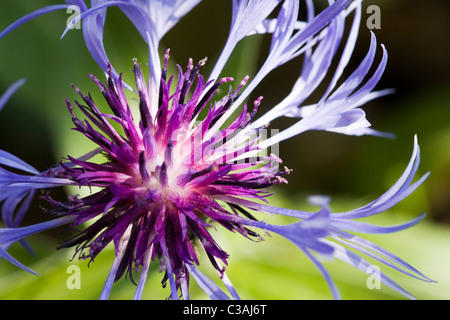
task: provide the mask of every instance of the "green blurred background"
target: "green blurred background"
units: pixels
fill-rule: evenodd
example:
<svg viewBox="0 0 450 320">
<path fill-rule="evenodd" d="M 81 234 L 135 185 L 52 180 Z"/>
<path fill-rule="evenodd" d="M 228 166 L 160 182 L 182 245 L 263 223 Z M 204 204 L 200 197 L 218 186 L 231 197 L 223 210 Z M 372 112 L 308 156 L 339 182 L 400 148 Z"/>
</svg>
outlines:
<svg viewBox="0 0 450 320">
<path fill-rule="evenodd" d="M 281 143 L 279 150 L 285 165 L 295 170 L 288 178 L 290 184 L 277 187 L 271 204 L 300 209 L 312 209 L 305 203 L 309 194 L 326 194 L 332 196 L 334 210 L 352 209 L 371 201 L 384 192 L 402 173 L 411 155 L 414 134 L 418 134 L 422 158 L 419 175 L 431 170 L 431 176 L 411 197 L 373 220 L 381 224 L 397 224 L 427 211 L 427 219 L 414 228 L 396 234 L 368 237 L 398 255 L 439 283 L 432 284 L 421 282 L 380 267 L 419 299 L 450 299 L 450 198 L 448 192 L 450 185 L 450 36 L 450 2 L 444 0 L 420 1 L 364 1 L 361 31 L 352 63 L 355 67 L 367 52 L 370 36 L 364 21 L 371 16 L 364 11 L 371 4 L 379 5 L 381 12 L 381 29 L 374 31 L 379 42 L 386 45 L 389 55 L 387 70 L 376 89 L 396 88 L 395 94 L 371 102 L 364 108 L 375 129 L 394 133 L 397 137 L 391 140 L 372 137 L 350 137 L 330 133 L 310 132 Z M 0 40 L 0 93 L 19 78 L 26 77 L 27 82 L 4 109 L 0 117 L 0 148 L 15 154 L 40 170 L 44 170 L 65 155 L 79 156 L 92 147 L 81 135 L 71 130 L 72 124 L 65 105 L 65 98 L 75 99 L 76 95 L 70 87 L 71 82 L 103 102 L 88 74 L 102 77 L 102 72 L 88 53 L 79 30 L 72 30 L 60 41 L 60 36 L 70 13 L 59 11 L 31 21 Z M 288 242 L 275 236 L 269 237 L 264 242 L 254 243 L 233 234 L 219 232 L 214 235 L 231 256 L 227 273 L 244 299 L 330 299 L 331 295 L 325 281 L 309 260 Z M 112 262 L 112 249 L 101 255 L 88 267 L 86 261 L 71 260 L 72 250 L 55 251 L 56 243 L 66 236 L 63 229 L 30 238 L 38 257 L 31 256 L 18 245 L 11 248 L 10 253 L 42 275 L 37 277 L 19 270 L 5 261 L 0 261 L 0 299 L 97 299 Z M 191 56 L 196 61 L 208 56 L 208 62 L 202 74 L 208 75 L 226 40 L 231 16 L 231 0 L 205 0 L 176 26 L 163 40 L 162 49 L 171 48 L 171 60 L 184 67 Z M 132 57 L 136 57 L 144 64 L 146 60 L 145 45 L 133 27 L 118 9 L 112 8 L 108 14 L 105 32 L 105 41 L 108 54 L 115 67 L 131 82 Z M 380 290 L 369 290 L 366 286 L 367 275 L 339 262 L 331 261 L 326 264 L 341 291 L 343 299 L 402 299 L 399 295 L 383 285 Z M 223 74 L 239 80 L 247 74 L 253 75 L 264 60 L 270 40 L 263 36 L 255 36 L 239 44 Z M 287 95 L 302 66 L 299 61 L 294 61 L 270 74 L 257 89 L 253 98 L 264 95 L 260 115 Z M 32 10 L 60 2 L 44 0 L 5 0 L 0 5 L 0 30 Z M 169 294 L 168 288 L 162 289 L 160 283 L 162 276 L 154 264 L 144 297 L 150 299 L 166 298 Z M 69 290 L 66 285 L 67 267 L 74 264 L 81 265 L 81 290 Z M 111 299 L 131 298 L 135 287 L 130 281 L 122 279 L 113 290 Z M 45 220 L 36 200 L 24 224 Z M 281 129 L 293 121 L 284 119 L 275 121 L 271 128 Z M 205 298 L 204 294 L 193 284 L 193 298 Z M 283 223 L 283 219 L 274 217 L 278 222 Z M 66 196 L 62 189 L 59 196 Z"/>
</svg>

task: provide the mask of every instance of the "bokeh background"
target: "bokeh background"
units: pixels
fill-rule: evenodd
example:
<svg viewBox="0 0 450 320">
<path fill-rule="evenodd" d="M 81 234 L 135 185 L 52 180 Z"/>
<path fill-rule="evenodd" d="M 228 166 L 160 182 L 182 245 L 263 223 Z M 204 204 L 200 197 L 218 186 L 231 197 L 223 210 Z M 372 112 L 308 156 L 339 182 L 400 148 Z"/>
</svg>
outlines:
<svg viewBox="0 0 450 320">
<path fill-rule="evenodd" d="M 396 93 L 368 103 L 365 109 L 374 128 L 394 133 L 397 138 L 351 137 L 330 133 L 310 132 L 281 143 L 279 150 L 285 165 L 295 170 L 288 178 L 290 184 L 277 187 L 271 201 L 275 205 L 308 210 L 307 197 L 313 194 L 326 194 L 332 196 L 332 205 L 335 210 L 352 209 L 371 201 L 383 193 L 402 173 L 411 155 L 414 134 L 418 134 L 422 158 L 419 175 L 431 170 L 431 176 L 411 197 L 373 220 L 381 224 L 397 224 L 427 211 L 426 220 L 411 229 L 396 234 L 368 237 L 399 256 L 438 282 L 430 285 L 380 267 L 419 299 L 450 299 L 450 35 L 450 2 L 443 0 L 382 0 L 364 2 L 361 31 L 352 62 L 355 67 L 367 53 L 370 37 L 365 21 L 371 16 L 364 10 L 372 4 L 381 8 L 381 29 L 374 31 L 379 42 L 385 45 L 389 53 L 388 66 L 377 88 L 396 88 Z M 21 77 L 27 77 L 26 85 L 20 89 L 3 110 L 0 117 L 0 148 L 15 154 L 42 171 L 66 155 L 81 155 L 92 147 L 77 132 L 70 130 L 72 123 L 65 107 L 65 98 L 75 99 L 76 95 L 70 87 L 71 82 L 102 101 L 88 73 L 102 77 L 102 72 L 88 53 L 79 30 L 71 30 L 62 41 L 60 37 L 70 13 L 62 11 L 52 13 L 29 22 L 0 40 L 0 93 Z M 330 299 L 331 295 L 325 282 L 312 263 L 291 244 L 275 236 L 267 237 L 267 241 L 254 243 L 233 234 L 225 234 L 218 231 L 216 236 L 231 255 L 228 274 L 244 299 Z M 55 251 L 56 243 L 68 237 L 63 229 L 30 238 L 37 255 L 32 257 L 18 245 L 9 249 L 13 255 L 39 273 L 39 278 L 17 269 L 5 261 L 0 261 L 0 299 L 98 299 L 112 261 L 113 250 L 104 253 L 88 266 L 87 261 L 72 260 L 73 251 Z M 208 56 L 208 62 L 202 73 L 208 75 L 227 37 L 231 14 L 231 0 L 205 0 L 178 24 L 163 40 L 162 49 L 171 47 L 171 61 L 184 67 L 190 57 L 197 61 Z M 144 64 L 146 60 L 146 46 L 131 24 L 117 8 L 109 11 L 105 31 L 105 41 L 109 56 L 116 69 L 123 71 L 125 79 L 132 79 L 132 58 L 136 57 Z M 343 299 L 403 299 L 396 293 L 382 285 L 380 289 L 370 290 L 366 287 L 367 275 L 339 262 L 331 261 L 326 264 L 341 291 Z M 254 73 L 264 60 L 270 39 L 263 36 L 253 36 L 239 45 L 224 73 L 238 79 Z M 260 109 L 261 115 L 288 93 L 300 70 L 301 61 L 294 61 L 270 74 L 254 94 L 265 96 Z M 44 6 L 60 2 L 45 0 L 7 0 L 0 3 L 0 30 L 26 14 Z M 168 288 L 161 288 L 161 275 L 154 264 L 144 297 L 148 299 L 166 298 L 169 294 Z M 79 264 L 81 272 L 81 290 L 69 290 L 66 285 L 67 266 Z M 112 300 L 132 298 L 135 286 L 127 279 L 119 281 L 111 296 Z M 40 201 L 36 200 L 23 225 L 47 219 L 39 210 Z M 282 129 L 292 122 L 289 118 L 273 122 L 272 127 Z M 205 298 L 204 294 L 193 284 L 193 298 Z M 64 198 L 67 190 L 61 190 L 53 196 Z"/>
</svg>

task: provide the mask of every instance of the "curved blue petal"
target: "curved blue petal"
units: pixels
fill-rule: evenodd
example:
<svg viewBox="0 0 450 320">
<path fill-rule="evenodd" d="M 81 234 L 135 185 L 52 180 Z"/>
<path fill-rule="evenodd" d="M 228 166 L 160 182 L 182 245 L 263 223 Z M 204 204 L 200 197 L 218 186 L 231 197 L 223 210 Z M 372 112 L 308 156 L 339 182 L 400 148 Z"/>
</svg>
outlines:
<svg viewBox="0 0 450 320">
<path fill-rule="evenodd" d="M 380 226 L 360 221 L 356 221 L 344 219 L 332 219 L 332 225 L 340 229 L 349 231 L 354 232 L 366 233 L 371 234 L 380 234 L 397 232 L 411 227 L 422 221 L 426 214 L 423 214 L 412 220 L 402 224 L 394 226 Z"/>
<path fill-rule="evenodd" d="M 414 146 L 411 158 L 405 170 L 399 179 L 394 183 L 392 187 L 381 196 L 367 205 L 357 209 L 342 213 L 334 213 L 333 215 L 338 218 L 353 219 L 358 218 L 362 218 L 377 214 L 390 208 L 408 196 L 428 177 L 429 173 L 427 173 L 414 183 L 412 185 L 411 183 L 418 169 L 420 162 L 420 149 L 417 140 L 417 135 L 414 138 Z"/>
<path fill-rule="evenodd" d="M 316 257 L 307 250 L 305 249 L 302 250 L 308 258 L 312 261 L 322 274 L 324 277 L 332 293 L 333 297 L 335 300 L 339 300 L 341 297 L 338 289 L 335 284 L 330 275 L 323 265 Z"/>
<path fill-rule="evenodd" d="M 7 252 L 0 247 L 0 258 L 4 258 L 5 259 L 14 265 L 22 269 L 23 270 L 35 275 L 39 275 L 39 274 L 30 268 L 26 266 L 21 263 Z"/>
<path fill-rule="evenodd" d="M 35 11 L 19 19 L 10 25 L 0 33 L 0 39 L 10 32 L 18 27 L 23 24 L 39 16 L 55 11 L 63 9 L 66 9 L 71 5 L 68 4 L 64 5 L 54 5 L 42 8 Z"/>
<path fill-rule="evenodd" d="M 108 299 L 119 267 L 122 261 L 122 259 L 129 241 L 132 225 L 129 225 L 127 229 L 124 233 L 116 250 L 116 255 L 113 264 L 111 268 L 100 296 L 98 300 L 106 300 Z"/>
<path fill-rule="evenodd" d="M 200 287 L 208 296 L 210 298 L 214 300 L 230 300 L 230 297 L 221 289 L 210 279 L 198 270 L 194 265 L 190 264 L 185 264 L 189 272 L 194 278 L 197 283 Z"/>
<path fill-rule="evenodd" d="M 0 228 L 0 256 L 26 271 L 36 274 L 35 272 L 30 269 L 19 262 L 8 253 L 7 254 L 7 249 L 14 243 L 22 240 L 27 237 L 32 235 L 38 233 L 66 224 L 71 223 L 74 219 L 74 217 L 70 216 L 68 217 L 63 217 L 55 219 L 45 222 L 25 227 L 17 228 Z"/>
<path fill-rule="evenodd" d="M 335 249 L 334 253 L 334 257 L 364 272 L 368 272 L 371 268 L 372 264 L 368 262 L 353 252 L 338 244 L 334 243 L 330 243 L 333 247 Z M 416 298 L 400 286 L 390 278 L 383 273 L 381 271 L 379 275 L 379 280 L 386 285 L 396 291 L 408 298 L 413 300 Z"/>
<path fill-rule="evenodd" d="M 431 282 L 435 282 L 435 281 L 426 276 L 421 272 L 408 263 L 401 259 L 397 256 L 383 248 L 365 239 L 343 231 L 335 230 L 331 233 L 335 234 L 331 237 L 337 241 L 370 257 L 388 266 L 393 269 L 403 273 L 411 277 L 422 281 Z"/>
<path fill-rule="evenodd" d="M 0 165 L 2 165 L 17 169 L 33 174 L 39 174 L 39 171 L 19 158 L 6 151 L 2 150 L 0 150 Z"/>
<path fill-rule="evenodd" d="M 25 78 L 22 78 L 11 85 L 0 97 L 0 112 L 12 96 L 25 82 L 26 81 Z"/>
</svg>

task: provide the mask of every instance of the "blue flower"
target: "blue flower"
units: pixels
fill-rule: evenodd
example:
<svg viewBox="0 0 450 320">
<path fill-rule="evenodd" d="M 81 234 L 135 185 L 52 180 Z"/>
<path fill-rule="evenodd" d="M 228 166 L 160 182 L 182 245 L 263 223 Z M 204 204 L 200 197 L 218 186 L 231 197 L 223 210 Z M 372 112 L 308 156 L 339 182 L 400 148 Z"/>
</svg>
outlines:
<svg viewBox="0 0 450 320">
<path fill-rule="evenodd" d="M 94 259 L 110 243 L 114 243 L 116 255 L 100 298 L 107 299 L 114 283 L 125 274 L 132 275 L 140 269 L 135 298 L 141 299 L 151 261 L 157 261 L 164 272 L 163 283 L 169 283 L 171 299 L 189 299 L 190 275 L 212 299 L 240 299 L 225 271 L 229 254 L 222 249 L 209 232 L 215 223 L 230 231 L 258 241 L 264 238 L 254 230 L 276 233 L 295 244 L 315 264 L 330 286 L 334 299 L 341 296 L 318 255 L 341 260 L 366 273 L 370 264 L 362 257 L 365 255 L 413 278 L 428 282 L 432 280 L 394 254 L 353 233 L 389 233 L 409 228 L 423 219 L 423 215 L 399 226 L 378 226 L 355 220 L 384 212 L 408 196 L 427 178 L 428 174 L 413 182 L 420 160 L 419 147 L 415 137 L 412 157 L 402 176 L 387 192 L 366 206 L 344 213 L 332 213 L 327 197 L 312 197 L 311 202 L 321 207 L 316 213 L 269 206 L 271 186 L 285 182 L 290 169 L 279 170 L 280 157 L 267 151 L 282 141 L 307 131 L 318 130 L 354 135 L 393 136 L 373 129 L 361 107 L 369 101 L 387 94 L 392 90 L 373 91 L 387 65 L 387 52 L 383 45 L 381 61 L 375 64 L 377 41 L 373 32 L 367 54 L 346 79 L 341 79 L 354 51 L 361 21 L 361 1 L 343 0 L 331 1 L 328 7 L 316 15 L 312 1 L 306 0 L 307 19 L 298 22 L 299 0 L 233 0 L 230 32 L 223 50 L 208 78 L 203 78 L 200 72 L 207 60 L 189 61 L 185 70 L 178 65 L 178 80 L 167 72 L 170 50 L 165 51 L 162 66 L 158 51 L 162 37 L 201 1 L 124 0 L 92 1 L 90 8 L 82 1 L 73 0 L 36 11 L 15 22 L 0 34 L 0 38 L 21 24 L 42 14 L 76 5 L 81 12 L 64 31 L 82 19 L 84 39 L 93 58 L 106 73 L 106 83 L 91 75 L 110 109 L 110 113 L 101 112 L 93 98 L 73 86 L 82 101 L 66 102 L 75 129 L 97 145 L 97 149 L 81 157 L 69 157 L 44 172 L 40 172 L 6 151 L 0 151 L 0 199 L 3 203 L 2 216 L 7 228 L 0 229 L 0 254 L 12 263 L 31 272 L 6 252 L 11 244 L 32 234 L 65 224 L 81 227 L 84 222 L 92 222 L 76 236 L 62 243 L 59 248 L 75 247 L 80 258 Z M 133 24 L 148 46 L 149 74 L 146 80 L 138 62 L 134 60 L 135 86 L 125 84 L 108 59 L 103 43 L 106 12 L 110 6 L 118 6 Z M 247 76 L 220 98 L 216 96 L 218 88 L 235 80 L 221 73 L 239 41 L 253 34 L 271 34 L 272 41 L 267 58 L 252 80 Z M 255 117 L 263 97 L 256 98 L 251 111 L 246 102 L 264 78 L 275 69 L 300 56 L 303 62 L 298 78 L 285 98 L 260 117 Z M 26 227 L 18 226 L 36 190 L 50 190 L 64 185 L 95 186 L 101 189 L 82 198 L 76 196 L 62 201 L 53 199 L 48 192 L 43 197 L 52 207 L 46 212 L 56 218 L 48 222 Z M 197 248 L 202 248 L 227 289 L 226 293 L 200 271 Z M 295 124 L 266 139 L 260 133 L 279 117 L 298 118 Z M 258 220 L 252 215 L 252 211 L 296 217 L 297 222 L 281 226 Z M 414 297 L 383 273 L 379 277 L 385 284 L 409 298 Z M 138 119 L 132 111 L 125 92 L 128 88 L 135 93 L 139 102 Z M 305 106 L 305 102 L 321 85 L 327 88 L 318 101 Z M 346 20 L 354 16 L 345 42 Z M 102 163 L 93 162 L 91 158 L 100 154 L 105 156 Z M 2 167 L 20 169 L 24 174 L 13 173 Z M 81 111 L 86 120 L 77 118 L 74 109 Z M 330 68 L 334 61 L 338 67 Z M 276 17 L 268 18 L 276 11 Z"/>
<path fill-rule="evenodd" d="M 350 233 L 382 234 L 396 232 L 410 227 L 418 223 L 424 218 L 424 214 L 406 223 L 395 226 L 379 226 L 355 220 L 375 215 L 384 212 L 406 198 L 428 177 L 428 173 L 413 183 L 413 179 L 417 171 L 420 161 L 420 151 L 415 137 L 413 154 L 409 163 L 403 174 L 392 187 L 377 199 L 363 207 L 343 213 L 332 213 L 329 207 L 329 201 L 328 197 L 319 196 L 311 197 L 310 202 L 323 208 L 318 213 L 312 213 L 282 208 L 277 208 L 263 204 L 255 204 L 243 199 L 236 199 L 230 196 L 224 196 L 222 200 L 249 208 L 254 210 L 271 214 L 277 214 L 296 217 L 303 221 L 286 226 L 273 226 L 257 221 L 242 222 L 245 224 L 278 233 L 295 244 L 312 259 L 325 276 L 335 298 L 340 296 L 330 277 L 321 263 L 309 251 L 314 251 L 322 255 L 327 255 L 343 261 L 365 272 L 369 272 L 370 263 L 356 253 L 345 247 L 349 247 L 394 269 L 414 278 L 429 282 L 435 282 L 392 253 L 365 239 Z M 412 299 L 414 297 L 410 294 L 381 272 L 381 279 L 386 285 Z"/>
<path fill-rule="evenodd" d="M 1 191 L 0 198 L 0 202 L 4 202 L 2 209 L 2 219 L 6 226 L 13 228 L 18 226 L 26 212 L 37 189 L 50 188 L 56 186 L 71 184 L 71 181 L 63 179 L 56 179 L 42 174 L 33 167 L 7 151 L 0 150 L 0 187 Z M 0 98 L 0 112 L 13 94 L 25 83 L 25 79 L 20 79 L 9 87 L 6 91 Z M 4 167 L 8 167 L 26 173 L 20 174 L 6 170 Z"/>
<path fill-rule="evenodd" d="M 71 223 L 73 221 L 73 217 L 66 216 L 58 218 L 45 222 L 25 227 L 15 228 L 0 228 L 0 257 L 4 258 L 13 264 L 20 268 L 33 274 L 38 274 L 18 261 L 12 256 L 7 252 L 8 248 L 13 244 L 24 239 L 29 236 L 63 225 Z"/>
</svg>

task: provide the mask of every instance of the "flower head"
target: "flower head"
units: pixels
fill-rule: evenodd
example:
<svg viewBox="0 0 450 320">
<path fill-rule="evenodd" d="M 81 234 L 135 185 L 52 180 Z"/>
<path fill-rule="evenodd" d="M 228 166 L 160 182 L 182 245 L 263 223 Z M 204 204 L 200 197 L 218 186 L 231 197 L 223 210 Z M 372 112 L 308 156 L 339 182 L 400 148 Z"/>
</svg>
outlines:
<svg viewBox="0 0 450 320">
<path fill-rule="evenodd" d="M 358 253 L 362 253 L 412 277 L 426 281 L 430 279 L 392 253 L 350 232 L 377 233 L 393 232 L 415 225 L 423 216 L 400 226 L 380 227 L 352 220 L 381 213 L 405 198 L 425 180 L 427 175 L 412 183 L 419 163 L 419 148 L 415 138 L 413 155 L 405 172 L 389 191 L 367 206 L 344 213 L 332 213 L 327 198 L 317 197 L 311 200 L 321 208 L 315 213 L 269 206 L 272 185 L 287 182 L 288 167 L 280 168 L 281 159 L 269 150 L 280 142 L 308 130 L 325 130 L 350 135 L 390 135 L 371 129 L 361 105 L 390 91 L 373 91 L 387 64 L 387 54 L 384 46 L 381 60 L 372 73 L 377 45 L 374 33 L 367 55 L 347 79 L 340 81 L 355 45 L 361 14 L 361 1 L 331 1 L 329 7 L 315 16 L 312 1 L 306 1 L 307 21 L 298 21 L 299 1 L 233 1 L 232 21 L 229 35 L 223 51 L 207 81 L 201 74 L 207 59 L 194 63 L 190 59 L 185 70 L 178 65 L 178 76 L 168 75 L 169 49 L 165 53 L 161 67 L 158 53 L 159 43 L 164 34 L 200 1 L 93 1 L 90 9 L 81 1 L 65 1 L 81 6 L 85 39 L 92 56 L 106 72 L 106 82 L 90 75 L 105 99 L 97 102 L 73 85 L 81 101 L 65 101 L 75 129 L 97 145 L 96 149 L 81 157 L 69 156 L 51 169 L 41 173 L 4 150 L 0 155 L 0 165 L 26 171 L 25 176 L 1 169 L 0 184 L 3 194 L 3 218 L 8 228 L 0 230 L 0 255 L 30 272 L 6 252 L 9 246 L 30 234 L 63 224 L 83 228 L 76 236 L 60 244 L 59 249 L 73 247 L 79 257 L 94 260 L 109 243 L 115 246 L 115 259 L 100 298 L 107 298 L 114 282 L 127 273 L 134 282 L 133 275 L 139 274 L 135 298 L 141 298 L 151 261 L 157 261 L 164 272 L 163 283 L 170 283 L 171 299 L 189 298 L 189 284 L 191 275 L 211 299 L 240 298 L 224 271 L 229 257 L 209 232 L 216 224 L 250 239 L 261 240 L 266 232 L 277 233 L 293 243 L 312 260 L 325 277 L 335 298 L 339 297 L 338 291 L 322 263 L 316 258 L 316 254 L 334 257 L 365 271 L 366 262 Z M 137 60 L 133 61 L 135 85 L 125 84 L 109 62 L 102 44 L 105 12 L 109 6 L 118 6 L 133 23 L 148 45 L 150 72 L 146 79 Z M 256 33 L 272 34 L 270 51 L 265 62 L 253 79 L 246 77 L 236 84 L 233 78 L 221 75 L 224 66 L 239 41 Z M 258 119 L 258 107 L 263 101 L 261 96 L 249 104 L 248 97 L 271 71 L 300 55 L 305 59 L 300 74 L 289 95 Z M 15 214 L 15 206 L 26 197 L 32 197 L 36 189 L 51 189 L 65 184 L 97 189 L 84 197 L 74 196 L 67 200 L 53 199 L 49 191 L 42 196 L 48 203 L 47 213 L 56 217 L 52 222 L 16 229 L 25 209 Z M 199 248 L 207 256 L 229 292 L 225 293 L 199 270 Z M 296 217 L 297 222 L 280 226 L 256 219 L 252 211 Z M 267 128 L 270 121 L 283 116 L 299 118 L 294 125 L 268 137 Z M 325 80 L 329 81 L 324 94 L 315 104 L 303 105 L 305 101 Z M 63 7 L 53 6 L 28 15 L 5 30 L 0 37 L 31 18 Z M 337 56 L 344 34 L 346 18 L 352 15 L 353 22 L 341 56 Z M 413 297 L 382 273 L 382 281 L 407 297 Z M 136 113 L 126 92 L 130 88 L 139 99 Z M 326 76 L 337 58 L 337 67 L 329 80 Z M 278 7 L 276 19 L 267 17 Z M 110 112 L 101 111 L 100 104 L 108 106 Z"/>
<path fill-rule="evenodd" d="M 180 72 L 174 92 L 170 92 L 170 85 L 173 79 L 162 78 L 159 110 L 155 119 L 148 113 L 148 90 L 139 64 L 135 60 L 134 71 L 139 99 L 140 121 L 135 121 L 121 85 L 109 76 L 106 85 L 93 77 L 111 110 L 111 114 L 103 114 L 89 96 L 84 95 L 75 87 L 83 101 L 75 104 L 88 119 L 83 122 L 77 117 L 71 103 L 66 101 L 76 129 L 100 146 L 107 160 L 101 164 L 69 158 L 71 166 L 62 165 L 58 175 L 84 186 L 97 186 L 103 190 L 86 197 L 63 203 L 47 198 L 54 207 L 51 214 L 75 216 L 74 226 L 97 217 L 101 217 L 73 239 L 64 243 L 60 247 L 76 246 L 82 257 L 94 259 L 106 245 L 112 242 L 118 245 L 128 233 L 128 242 L 121 254 L 120 265 L 115 275 L 116 281 L 127 271 L 130 275 L 141 266 L 147 270 L 151 259 L 159 258 L 169 278 L 173 276 L 177 288 L 187 285 L 187 264 L 199 264 L 193 242 L 200 243 L 216 269 L 223 272 L 216 259 L 226 264 L 228 256 L 213 239 L 208 231 L 211 221 L 222 225 L 231 231 L 240 233 L 248 237 L 259 237 L 256 233 L 229 218 L 244 210 L 239 205 L 231 205 L 228 211 L 215 201 L 216 197 L 230 195 L 263 199 L 269 187 L 282 181 L 277 161 L 270 157 L 256 157 L 251 163 L 247 157 L 241 161 L 234 161 L 238 156 L 258 150 L 258 135 L 237 144 L 231 138 L 248 124 L 255 112 L 247 112 L 247 108 L 226 128 L 217 132 L 209 140 L 202 140 L 213 125 L 224 113 L 239 93 L 233 90 L 210 106 L 210 99 L 219 86 L 233 79 L 222 79 L 209 89 L 198 74 L 202 61 L 195 67 L 190 61 L 187 72 Z M 194 121 L 207 105 L 207 113 L 203 121 Z M 119 123 L 123 136 L 111 125 L 110 120 Z M 196 79 L 197 83 L 191 97 L 187 99 L 187 94 Z M 255 110 L 259 103 L 259 99 L 254 105 Z"/>
</svg>

